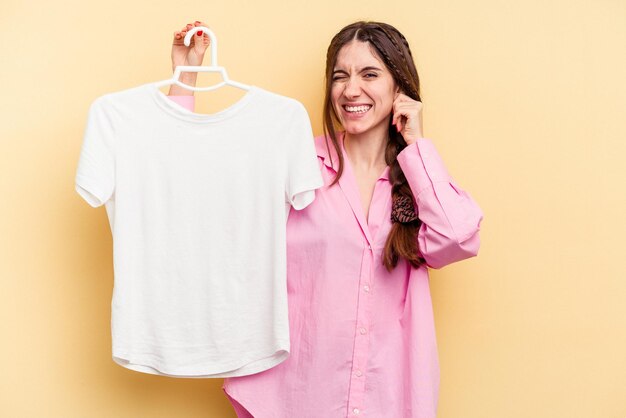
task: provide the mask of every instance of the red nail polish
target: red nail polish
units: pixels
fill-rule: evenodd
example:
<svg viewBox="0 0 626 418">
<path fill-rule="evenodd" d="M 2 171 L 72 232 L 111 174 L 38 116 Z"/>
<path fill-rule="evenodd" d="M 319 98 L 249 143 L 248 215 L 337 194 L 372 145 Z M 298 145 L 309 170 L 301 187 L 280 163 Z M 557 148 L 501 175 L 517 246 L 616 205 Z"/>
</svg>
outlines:
<svg viewBox="0 0 626 418">
<path fill-rule="evenodd" d="M 203 31 L 198 31 L 197 34 L 198 36 L 202 36 L 203 35 Z"/>
</svg>

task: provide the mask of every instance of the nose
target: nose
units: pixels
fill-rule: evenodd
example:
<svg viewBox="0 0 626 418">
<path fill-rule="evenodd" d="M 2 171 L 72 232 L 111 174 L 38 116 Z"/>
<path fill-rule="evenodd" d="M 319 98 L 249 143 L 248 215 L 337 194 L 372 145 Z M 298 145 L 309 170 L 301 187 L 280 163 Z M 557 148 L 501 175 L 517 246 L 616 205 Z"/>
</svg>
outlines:
<svg viewBox="0 0 626 418">
<path fill-rule="evenodd" d="M 351 77 L 347 80 L 344 91 L 344 96 L 347 98 L 354 99 L 352 98 L 358 97 L 361 93 L 361 87 L 359 82 L 357 78 L 355 77 Z"/>
</svg>

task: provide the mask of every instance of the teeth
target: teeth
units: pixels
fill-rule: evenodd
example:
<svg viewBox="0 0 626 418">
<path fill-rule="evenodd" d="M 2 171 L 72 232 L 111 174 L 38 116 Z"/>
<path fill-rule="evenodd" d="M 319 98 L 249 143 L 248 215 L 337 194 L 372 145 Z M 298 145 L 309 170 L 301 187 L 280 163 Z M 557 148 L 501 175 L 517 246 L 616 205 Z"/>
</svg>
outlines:
<svg viewBox="0 0 626 418">
<path fill-rule="evenodd" d="M 363 105 L 361 106 L 345 106 L 346 111 L 353 113 L 364 113 L 370 109 L 372 107 L 368 105 Z"/>
</svg>

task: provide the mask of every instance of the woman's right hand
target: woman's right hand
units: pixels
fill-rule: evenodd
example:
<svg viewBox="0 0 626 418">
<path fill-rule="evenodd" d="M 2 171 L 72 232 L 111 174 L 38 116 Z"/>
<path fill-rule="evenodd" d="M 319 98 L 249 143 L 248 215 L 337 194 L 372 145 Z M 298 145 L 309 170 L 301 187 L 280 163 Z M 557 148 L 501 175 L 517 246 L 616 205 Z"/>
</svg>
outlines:
<svg viewBox="0 0 626 418">
<path fill-rule="evenodd" d="M 172 70 L 174 70 L 176 66 L 183 65 L 189 65 L 194 66 L 201 65 L 206 51 L 210 44 L 210 39 L 208 34 L 198 31 L 191 39 L 190 45 L 188 48 L 184 43 L 184 39 L 188 31 L 197 26 L 205 26 L 207 25 L 200 21 L 195 21 L 193 25 L 190 23 L 186 25 L 179 31 L 175 31 L 172 44 L 171 58 L 172 60 Z"/>
<path fill-rule="evenodd" d="M 188 31 L 197 26 L 208 26 L 200 21 L 195 21 L 193 24 L 189 23 L 179 30 L 174 32 L 171 52 L 172 70 L 174 71 L 177 66 L 185 65 L 196 66 L 201 65 L 206 51 L 210 44 L 210 37 L 205 33 L 197 32 L 191 39 L 190 46 L 184 45 L 184 39 Z M 170 86 L 169 95 L 172 96 L 193 95 L 194 91 L 186 89 L 174 84 Z M 181 73 L 179 80 L 185 84 L 195 86 L 197 78 L 197 72 L 191 72 L 187 73 Z"/>
</svg>

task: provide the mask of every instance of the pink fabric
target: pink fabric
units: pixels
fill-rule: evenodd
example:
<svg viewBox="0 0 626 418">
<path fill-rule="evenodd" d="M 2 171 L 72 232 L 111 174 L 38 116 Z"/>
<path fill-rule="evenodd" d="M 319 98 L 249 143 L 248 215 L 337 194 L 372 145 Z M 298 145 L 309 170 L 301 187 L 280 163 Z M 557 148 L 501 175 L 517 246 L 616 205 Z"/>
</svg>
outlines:
<svg viewBox="0 0 626 418">
<path fill-rule="evenodd" d="M 183 107 L 191 111 L 193 111 L 195 106 L 195 96 L 191 95 L 187 95 L 183 96 L 168 96 L 170 100 L 171 100 Z"/>
<path fill-rule="evenodd" d="M 287 268 L 291 349 L 289 358 L 272 369 L 253 375 L 226 379 L 223 387 L 240 417 L 271 418 L 367 417 L 384 418 L 435 418 L 439 387 L 439 365 L 427 267 L 413 268 L 404 260 L 389 274 L 382 264 L 381 256 L 391 224 L 391 186 L 386 168 L 377 181 L 370 207 L 369 220 L 365 219 L 354 174 L 344 151 L 344 172 L 338 184 L 330 186 L 335 174 L 323 137 L 317 137 L 316 148 L 325 186 L 317 190 L 314 202 L 301 211 L 291 211 L 287 222 L 288 264 Z M 421 139 L 398 154 L 398 160 L 414 195 L 422 224 L 418 236 L 419 247 L 429 267 L 436 268 L 476 255 L 479 247 L 479 228 L 483 213 L 470 196 L 453 182 L 430 139 Z M 331 148 L 335 166 L 338 157 Z"/>
</svg>

